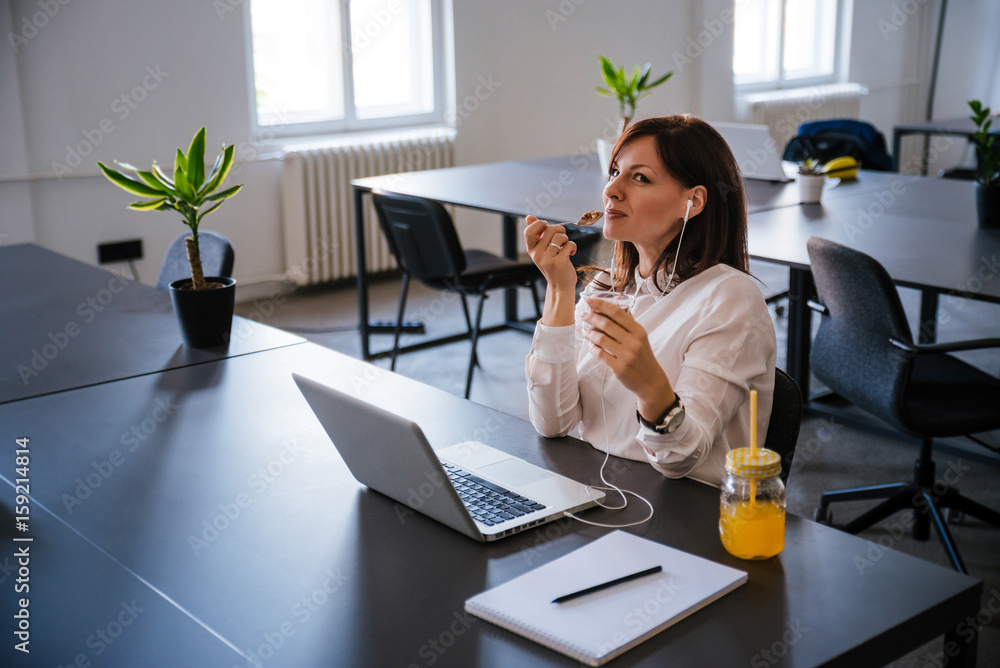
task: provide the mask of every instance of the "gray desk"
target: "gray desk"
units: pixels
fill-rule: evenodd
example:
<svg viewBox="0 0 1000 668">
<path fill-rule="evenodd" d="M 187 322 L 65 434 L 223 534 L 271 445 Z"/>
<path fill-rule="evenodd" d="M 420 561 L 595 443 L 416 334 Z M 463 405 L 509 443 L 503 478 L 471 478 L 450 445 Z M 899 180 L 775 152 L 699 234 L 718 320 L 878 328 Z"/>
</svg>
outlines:
<svg viewBox="0 0 1000 668">
<path fill-rule="evenodd" d="M 13 489 L 0 479 L 0 629 L 4 638 L 0 644 L 0 664 L 8 668 L 33 668 L 37 666 L 130 666 L 148 668 L 176 668 L 180 666 L 231 666 L 241 658 L 235 650 L 208 632 L 193 618 L 52 515 L 35 506 L 30 521 L 32 541 L 13 543 L 14 523 L 9 502 L 13 500 Z M 29 597 L 29 655 L 15 649 L 12 622 L 21 597 Z M 27 592 L 14 591 L 20 565 L 14 550 L 28 546 Z"/>
<path fill-rule="evenodd" d="M 308 343 L 0 405 L 0 421 L 10 433 L 31 435 L 34 449 L 32 489 L 34 499 L 199 621 L 204 631 L 243 651 L 244 660 L 219 665 L 250 665 L 249 657 L 260 657 L 266 666 L 571 666 L 564 656 L 462 613 L 464 599 L 559 556 L 609 531 L 565 520 L 484 546 L 367 490 L 354 481 L 291 381 L 291 372 L 305 374 L 417 419 L 435 445 L 476 438 L 586 482 L 596 482 L 603 455 L 575 439 L 543 439 L 525 422 Z M 653 521 L 631 531 L 749 572 L 749 583 L 617 659 L 615 665 L 752 665 L 772 650 L 786 666 L 880 665 L 945 632 L 962 653 L 956 665 L 974 665 L 977 638 L 961 621 L 979 609 L 980 581 L 797 517 L 788 517 L 786 549 L 777 559 L 747 563 L 729 556 L 718 541 L 718 490 L 689 480 L 667 480 L 645 464 L 612 459 L 608 477 L 648 497 L 658 510 Z M 125 437 L 164 404 L 173 408 L 141 441 Z M 62 624 L 70 630 L 92 614 L 83 601 L 65 612 Z M 51 653 L 69 656 L 79 641 L 70 633 L 56 639 Z M 176 665 L 209 665 L 208 661 L 185 662 L 183 637 L 161 651 L 178 654 Z M 0 473 L 9 479 L 14 462 L 3 457 Z M 108 661 L 114 667 L 144 664 Z M 64 558 L 75 559 L 70 545 Z"/>
<path fill-rule="evenodd" d="M 235 316 L 230 345 L 198 350 L 184 344 L 167 292 L 126 280 L 114 274 L 42 248 L 33 244 L 0 246 L 0 312 L 3 318 L 0 341 L 0 403 L 247 353 L 304 342 L 301 337 Z"/>
</svg>

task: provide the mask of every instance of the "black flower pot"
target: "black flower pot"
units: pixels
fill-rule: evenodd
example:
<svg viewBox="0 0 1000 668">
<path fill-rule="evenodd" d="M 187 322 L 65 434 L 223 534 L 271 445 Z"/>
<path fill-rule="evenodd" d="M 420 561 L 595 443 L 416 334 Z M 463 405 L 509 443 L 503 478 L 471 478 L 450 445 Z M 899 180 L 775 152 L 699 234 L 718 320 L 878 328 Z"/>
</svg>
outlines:
<svg viewBox="0 0 1000 668">
<path fill-rule="evenodd" d="M 235 300 L 235 280 L 231 278 L 206 277 L 206 283 L 221 283 L 222 287 L 200 290 L 191 289 L 192 279 L 181 279 L 170 284 L 169 288 L 172 304 L 177 315 L 184 340 L 190 347 L 203 348 L 229 344 Z"/>
<path fill-rule="evenodd" d="M 979 226 L 983 228 L 994 229 L 1000 229 L 1000 186 L 996 185 L 986 186 L 976 183 L 976 196 L 978 219 Z"/>
</svg>

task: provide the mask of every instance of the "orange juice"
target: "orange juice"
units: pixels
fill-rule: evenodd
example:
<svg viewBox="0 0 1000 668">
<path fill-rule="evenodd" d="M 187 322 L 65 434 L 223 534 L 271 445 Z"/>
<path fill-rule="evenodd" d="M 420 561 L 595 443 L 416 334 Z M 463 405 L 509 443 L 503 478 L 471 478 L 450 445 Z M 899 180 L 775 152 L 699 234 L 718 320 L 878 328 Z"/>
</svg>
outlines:
<svg viewBox="0 0 1000 668">
<path fill-rule="evenodd" d="M 721 507 L 719 527 L 722 542 L 726 550 L 734 556 L 745 559 L 762 559 L 774 556 L 782 551 L 784 544 L 785 511 L 782 507 L 772 501 L 740 501 L 735 503 L 725 504 Z"/>
</svg>

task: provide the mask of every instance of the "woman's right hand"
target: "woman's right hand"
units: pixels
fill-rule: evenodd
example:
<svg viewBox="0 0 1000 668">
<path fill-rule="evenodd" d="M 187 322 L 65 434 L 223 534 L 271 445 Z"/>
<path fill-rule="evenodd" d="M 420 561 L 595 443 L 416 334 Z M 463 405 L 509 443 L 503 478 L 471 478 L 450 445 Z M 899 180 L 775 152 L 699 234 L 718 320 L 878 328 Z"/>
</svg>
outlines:
<svg viewBox="0 0 1000 668">
<path fill-rule="evenodd" d="M 562 225 L 550 225 L 545 221 L 530 215 L 526 218 L 527 227 L 524 234 L 527 252 L 534 263 L 540 270 L 551 288 L 575 288 L 577 280 L 576 270 L 569 258 L 576 253 L 576 244 L 569 240 Z"/>
</svg>

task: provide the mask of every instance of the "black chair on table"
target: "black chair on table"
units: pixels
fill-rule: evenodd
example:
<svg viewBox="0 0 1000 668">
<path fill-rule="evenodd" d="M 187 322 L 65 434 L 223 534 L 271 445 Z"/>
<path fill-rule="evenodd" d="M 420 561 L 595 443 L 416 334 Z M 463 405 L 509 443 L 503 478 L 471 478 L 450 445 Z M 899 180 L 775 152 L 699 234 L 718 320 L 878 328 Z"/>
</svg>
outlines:
<svg viewBox="0 0 1000 668">
<path fill-rule="evenodd" d="M 843 526 L 848 533 L 858 533 L 897 512 L 914 508 L 913 538 L 927 541 L 932 522 L 953 566 L 962 573 L 966 571 L 942 511 L 947 508 L 1000 527 L 1000 513 L 962 496 L 951 481 L 937 482 L 932 451 L 933 438 L 968 435 L 1000 428 L 1000 380 L 947 353 L 1000 346 L 1000 337 L 920 346 L 914 342 L 895 286 L 885 269 L 873 258 L 835 242 L 814 237 L 806 243 L 820 302 L 810 302 L 809 306 L 821 314 L 819 330 L 812 345 L 810 362 L 813 373 L 834 392 L 899 430 L 923 440 L 911 481 L 827 492 L 822 495 L 815 519 L 831 524 L 830 502 L 887 499 L 882 503 Z"/>
<path fill-rule="evenodd" d="M 781 478 L 784 483 L 788 482 L 800 429 L 803 409 L 803 397 L 796 383 L 786 372 L 776 368 L 772 408 L 764 447 L 781 454 L 782 464 Z"/>
<path fill-rule="evenodd" d="M 234 265 L 234 250 L 229 240 L 221 234 L 210 231 L 199 231 L 199 248 L 204 276 L 231 277 Z M 185 239 L 190 236 L 191 232 L 184 232 L 174 239 L 169 246 L 162 262 L 156 285 L 157 289 L 166 290 L 173 281 L 192 277 L 187 254 Z"/>
<path fill-rule="evenodd" d="M 474 368 L 478 362 L 476 349 L 481 327 L 483 308 L 488 291 L 502 288 L 525 287 L 531 290 L 537 317 L 541 318 L 541 308 L 535 282 L 540 273 L 532 262 L 518 262 L 481 250 L 463 250 L 450 216 L 441 204 L 433 200 L 374 191 L 373 200 L 381 229 L 402 272 L 402 286 L 392 352 L 391 369 L 395 368 L 410 281 L 413 277 L 432 289 L 460 294 L 472 347 L 466 380 L 465 399 L 470 395 Z M 471 320 L 466 296 L 478 296 L 478 304 L 474 324 Z"/>
</svg>

